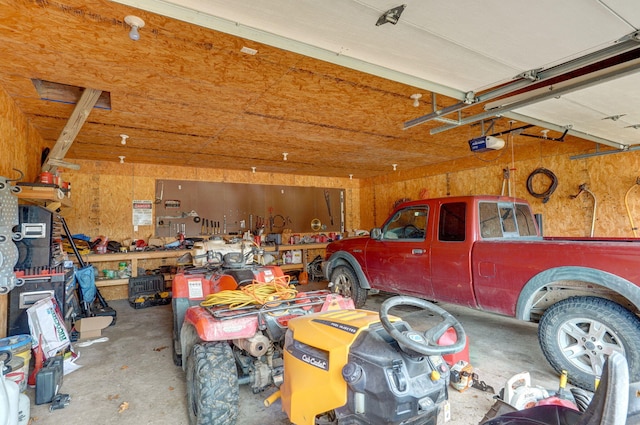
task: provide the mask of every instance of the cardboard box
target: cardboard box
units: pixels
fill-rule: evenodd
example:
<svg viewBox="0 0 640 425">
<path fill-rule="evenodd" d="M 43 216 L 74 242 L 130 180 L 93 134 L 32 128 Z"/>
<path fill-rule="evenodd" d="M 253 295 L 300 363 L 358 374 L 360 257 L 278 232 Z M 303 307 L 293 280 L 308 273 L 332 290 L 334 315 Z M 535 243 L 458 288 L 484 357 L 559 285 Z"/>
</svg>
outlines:
<svg viewBox="0 0 640 425">
<path fill-rule="evenodd" d="M 75 330 L 80 333 L 79 338 L 81 340 L 83 339 L 96 338 L 101 336 L 101 331 L 110 325 L 113 319 L 112 317 L 108 316 L 98 316 L 94 317 L 90 317 L 81 319 L 75 323 Z"/>
</svg>

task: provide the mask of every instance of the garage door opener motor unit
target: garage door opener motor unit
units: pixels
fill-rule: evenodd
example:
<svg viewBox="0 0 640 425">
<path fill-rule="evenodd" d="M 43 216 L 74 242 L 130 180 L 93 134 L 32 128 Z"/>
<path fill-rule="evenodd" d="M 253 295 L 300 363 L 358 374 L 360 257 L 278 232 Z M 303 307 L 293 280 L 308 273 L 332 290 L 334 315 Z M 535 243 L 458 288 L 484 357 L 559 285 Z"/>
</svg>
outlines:
<svg viewBox="0 0 640 425">
<path fill-rule="evenodd" d="M 491 136 L 482 136 L 477 138 L 475 138 L 468 141 L 471 152 L 485 152 L 494 150 L 498 150 L 502 149 L 505 145 L 505 140 Z"/>
</svg>

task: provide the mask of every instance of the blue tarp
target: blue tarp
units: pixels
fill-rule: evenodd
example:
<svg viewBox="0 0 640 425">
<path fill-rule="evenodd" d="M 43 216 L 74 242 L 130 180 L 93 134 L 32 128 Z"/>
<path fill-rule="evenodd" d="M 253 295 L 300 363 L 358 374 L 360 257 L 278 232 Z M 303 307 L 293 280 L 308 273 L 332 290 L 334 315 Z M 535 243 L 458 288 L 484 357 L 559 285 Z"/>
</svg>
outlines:
<svg viewBox="0 0 640 425">
<path fill-rule="evenodd" d="M 96 296 L 97 290 L 95 282 L 95 271 L 93 265 L 88 265 L 75 271 L 75 277 L 78 284 L 80 288 L 82 296 L 82 301 L 90 305 L 94 300 Z"/>
</svg>

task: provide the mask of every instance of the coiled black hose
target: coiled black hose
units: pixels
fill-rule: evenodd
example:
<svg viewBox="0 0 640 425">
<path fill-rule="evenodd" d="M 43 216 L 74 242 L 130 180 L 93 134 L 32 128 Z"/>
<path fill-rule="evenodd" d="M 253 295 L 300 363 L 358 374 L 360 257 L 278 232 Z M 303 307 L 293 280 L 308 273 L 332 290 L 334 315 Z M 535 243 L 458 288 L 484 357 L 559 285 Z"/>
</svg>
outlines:
<svg viewBox="0 0 640 425">
<path fill-rule="evenodd" d="M 557 176 L 551 171 L 545 168 L 538 168 L 532 172 L 529 176 L 527 180 L 527 189 L 530 194 L 535 197 L 543 199 L 543 203 L 547 203 L 550 197 L 557 187 L 558 181 Z M 551 181 L 550 185 L 545 192 L 537 193 L 533 190 L 533 178 L 538 174 L 543 174 L 547 176 Z"/>
</svg>

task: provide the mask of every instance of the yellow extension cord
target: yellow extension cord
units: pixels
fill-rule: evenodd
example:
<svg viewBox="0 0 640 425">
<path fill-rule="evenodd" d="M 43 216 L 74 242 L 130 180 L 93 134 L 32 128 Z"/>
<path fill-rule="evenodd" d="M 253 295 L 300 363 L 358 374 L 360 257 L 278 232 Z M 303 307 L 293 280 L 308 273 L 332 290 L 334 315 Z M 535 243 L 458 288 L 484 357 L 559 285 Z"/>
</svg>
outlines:
<svg viewBox="0 0 640 425">
<path fill-rule="evenodd" d="M 296 289 L 289 286 L 290 276 L 286 275 L 282 277 L 277 277 L 271 282 L 260 282 L 255 280 L 250 284 L 242 287 L 236 290 L 226 290 L 213 294 L 208 295 L 200 305 L 206 307 L 221 305 L 228 305 L 230 309 L 235 309 L 251 305 L 263 305 L 269 302 L 280 300 L 286 300 L 295 298 L 298 292 Z"/>
</svg>

